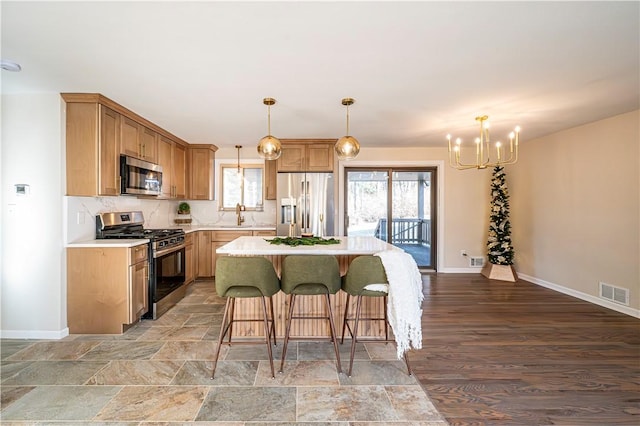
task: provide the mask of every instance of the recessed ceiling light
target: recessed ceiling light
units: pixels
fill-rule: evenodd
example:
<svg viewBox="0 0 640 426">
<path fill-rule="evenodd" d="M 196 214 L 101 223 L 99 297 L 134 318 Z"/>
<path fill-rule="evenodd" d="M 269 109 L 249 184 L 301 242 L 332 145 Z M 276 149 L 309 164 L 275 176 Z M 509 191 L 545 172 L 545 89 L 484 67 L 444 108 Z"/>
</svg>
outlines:
<svg viewBox="0 0 640 426">
<path fill-rule="evenodd" d="M 21 71 L 21 67 L 18 63 L 11 61 L 2 59 L 1 61 L 0 59 L 0 68 L 4 70 L 15 72 L 17 72 Z"/>
</svg>

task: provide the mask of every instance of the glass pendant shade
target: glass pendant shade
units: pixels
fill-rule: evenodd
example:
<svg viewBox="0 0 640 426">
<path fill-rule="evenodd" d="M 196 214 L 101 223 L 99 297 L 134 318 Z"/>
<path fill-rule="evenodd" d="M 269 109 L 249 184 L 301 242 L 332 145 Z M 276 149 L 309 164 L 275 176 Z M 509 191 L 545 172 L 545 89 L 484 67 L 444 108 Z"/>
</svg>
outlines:
<svg viewBox="0 0 640 426">
<path fill-rule="evenodd" d="M 261 139 L 257 147 L 257 151 L 260 156 L 266 160 L 275 160 L 279 158 L 282 152 L 282 149 L 280 140 L 270 135 L 267 135 Z"/>
<path fill-rule="evenodd" d="M 282 150 L 281 144 L 280 140 L 275 137 L 271 136 L 270 117 L 270 110 L 271 106 L 275 104 L 276 100 L 272 98 L 264 98 L 263 102 L 268 108 L 268 135 L 262 138 L 259 143 L 257 147 L 257 151 L 260 157 L 264 158 L 266 160 L 276 160 L 281 156 Z"/>
<path fill-rule="evenodd" d="M 335 151 L 337 155 L 340 160 L 350 160 L 355 158 L 358 154 L 360 150 L 360 145 L 356 138 L 352 136 L 344 136 L 339 138 L 335 145 Z"/>
<path fill-rule="evenodd" d="M 346 136 L 339 138 L 334 147 L 336 154 L 340 160 L 352 160 L 357 156 L 360 150 L 360 145 L 357 139 L 349 135 L 349 106 L 356 102 L 353 98 L 343 98 L 341 104 L 347 107 Z"/>
</svg>

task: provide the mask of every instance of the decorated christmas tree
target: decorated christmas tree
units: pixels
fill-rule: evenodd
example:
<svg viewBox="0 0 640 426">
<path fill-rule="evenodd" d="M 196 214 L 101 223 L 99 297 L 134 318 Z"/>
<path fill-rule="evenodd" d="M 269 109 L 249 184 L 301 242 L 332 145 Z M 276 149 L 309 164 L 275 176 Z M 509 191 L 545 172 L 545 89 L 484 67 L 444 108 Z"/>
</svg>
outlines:
<svg viewBox="0 0 640 426">
<path fill-rule="evenodd" d="M 497 165 L 493 170 L 491 185 L 491 205 L 489 229 L 487 245 L 488 259 L 489 263 L 483 270 L 483 274 L 490 278 L 515 281 L 517 278 L 513 269 L 514 252 L 511 240 L 511 227 L 509 219 L 509 197 L 506 180 L 506 177 L 503 166 Z M 500 270 L 491 270 L 494 265 L 506 265 Z"/>
</svg>

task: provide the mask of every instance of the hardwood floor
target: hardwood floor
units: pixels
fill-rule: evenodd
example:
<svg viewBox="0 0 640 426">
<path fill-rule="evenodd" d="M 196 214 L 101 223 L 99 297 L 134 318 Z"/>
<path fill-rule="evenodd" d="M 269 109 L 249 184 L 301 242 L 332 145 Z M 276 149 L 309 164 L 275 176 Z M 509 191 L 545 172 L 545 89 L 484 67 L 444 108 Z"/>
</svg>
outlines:
<svg viewBox="0 0 640 426">
<path fill-rule="evenodd" d="M 436 274 L 424 276 L 423 349 L 411 352 L 411 360 L 414 373 L 440 412 L 453 425 L 640 425 L 640 320 L 524 281 L 513 283 L 488 280 L 478 274 Z"/>
</svg>

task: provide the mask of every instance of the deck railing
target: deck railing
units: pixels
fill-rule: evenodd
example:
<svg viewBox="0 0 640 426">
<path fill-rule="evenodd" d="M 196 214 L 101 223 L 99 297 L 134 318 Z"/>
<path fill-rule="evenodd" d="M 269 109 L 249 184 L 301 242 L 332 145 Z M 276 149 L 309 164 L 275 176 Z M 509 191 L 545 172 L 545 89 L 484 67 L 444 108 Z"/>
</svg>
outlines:
<svg viewBox="0 0 640 426">
<path fill-rule="evenodd" d="M 393 219 L 391 226 L 391 239 L 387 239 L 387 219 L 379 219 L 378 224 L 375 230 L 375 236 L 393 244 L 418 244 L 427 246 L 431 246 L 431 224 L 429 219 L 408 218 L 406 219 Z"/>
</svg>

